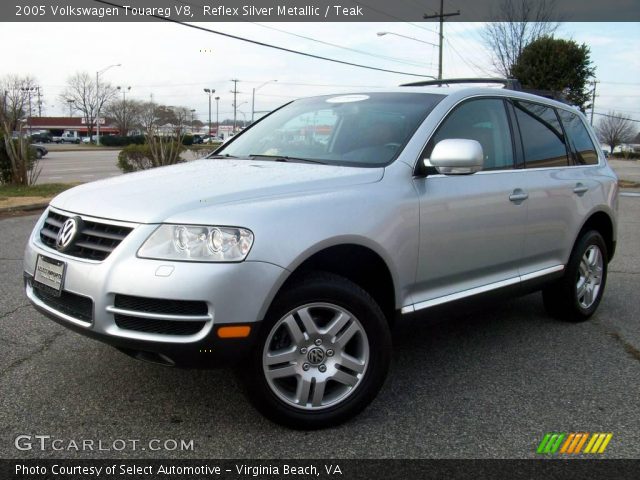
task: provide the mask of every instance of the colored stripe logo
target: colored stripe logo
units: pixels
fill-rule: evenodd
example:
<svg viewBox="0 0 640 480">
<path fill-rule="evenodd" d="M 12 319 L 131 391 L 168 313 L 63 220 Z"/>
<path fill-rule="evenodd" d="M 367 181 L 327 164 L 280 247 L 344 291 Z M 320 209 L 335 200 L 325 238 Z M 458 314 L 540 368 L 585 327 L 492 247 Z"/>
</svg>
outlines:
<svg viewBox="0 0 640 480">
<path fill-rule="evenodd" d="M 545 434 L 535 453 L 552 455 L 553 454 L 600 454 L 604 453 L 612 437 L 612 433 L 560 433 L 553 432 Z"/>
</svg>

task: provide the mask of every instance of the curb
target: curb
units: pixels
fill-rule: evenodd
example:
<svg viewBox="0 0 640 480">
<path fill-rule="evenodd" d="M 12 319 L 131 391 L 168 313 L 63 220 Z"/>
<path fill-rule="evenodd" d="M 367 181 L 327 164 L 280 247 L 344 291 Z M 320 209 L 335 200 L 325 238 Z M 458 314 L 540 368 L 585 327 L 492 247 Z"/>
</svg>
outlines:
<svg viewBox="0 0 640 480">
<path fill-rule="evenodd" d="M 43 210 L 49 206 L 49 202 L 44 202 L 42 203 L 37 203 L 8 207 L 0 207 L 0 213 L 8 213 L 22 211 L 28 211 Z"/>
</svg>

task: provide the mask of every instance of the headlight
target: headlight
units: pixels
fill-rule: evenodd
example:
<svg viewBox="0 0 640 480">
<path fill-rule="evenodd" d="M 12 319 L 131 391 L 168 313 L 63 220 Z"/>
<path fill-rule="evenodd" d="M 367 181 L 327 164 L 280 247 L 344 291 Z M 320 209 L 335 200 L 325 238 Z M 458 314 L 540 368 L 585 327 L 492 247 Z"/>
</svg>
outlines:
<svg viewBox="0 0 640 480">
<path fill-rule="evenodd" d="M 239 262 L 245 259 L 251 248 L 253 241 L 253 233 L 247 229 L 231 227 L 178 225 L 162 225 L 155 230 L 138 251 L 138 256 L 144 258 L 173 260 L 213 262 Z"/>
</svg>

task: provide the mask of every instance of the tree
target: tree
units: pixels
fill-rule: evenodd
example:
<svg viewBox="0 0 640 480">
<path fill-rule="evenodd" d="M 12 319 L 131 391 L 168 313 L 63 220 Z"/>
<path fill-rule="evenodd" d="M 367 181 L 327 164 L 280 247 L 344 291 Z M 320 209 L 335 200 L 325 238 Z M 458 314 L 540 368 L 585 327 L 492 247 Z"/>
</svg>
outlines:
<svg viewBox="0 0 640 480">
<path fill-rule="evenodd" d="M 20 120 L 31 115 L 28 111 L 29 107 L 29 95 L 33 95 L 37 84 L 36 80 L 30 76 L 22 76 L 10 74 L 0 79 L 0 93 L 3 97 L 0 97 L 1 111 L 3 118 L 6 122 L 10 137 L 11 132 L 20 130 Z"/>
<path fill-rule="evenodd" d="M 22 121 L 24 116 L 28 116 L 29 95 L 33 93 L 36 81 L 30 76 L 21 77 L 16 75 L 9 75 L 0 80 L 1 95 L 0 110 L 0 181 L 17 185 L 31 185 L 36 181 L 40 171 L 33 149 L 29 145 L 28 137 L 22 134 Z M 12 137 L 15 130 L 21 133 L 17 138 Z"/>
<path fill-rule="evenodd" d="M 610 111 L 607 115 L 602 117 L 596 126 L 596 132 L 600 140 L 611 147 L 611 153 L 613 153 L 615 147 L 624 143 L 632 142 L 635 132 L 633 122 L 627 117 L 614 111 Z"/>
<path fill-rule="evenodd" d="M 118 100 L 112 101 L 104 107 L 104 114 L 118 129 L 121 135 L 126 136 L 130 130 L 140 124 L 140 116 L 144 105 L 140 101 L 122 99 Z"/>
<path fill-rule="evenodd" d="M 556 39 L 552 37 L 542 37 L 525 47 L 512 68 L 512 72 L 525 88 L 544 90 L 561 93 L 564 97 L 583 111 L 591 106 L 588 103 L 591 97 L 590 80 L 595 75 L 595 69 L 590 58 L 590 48 L 584 44 L 580 45 L 571 40 Z"/>
<path fill-rule="evenodd" d="M 99 89 L 93 76 L 86 72 L 79 72 L 68 79 L 66 88 L 60 96 L 61 101 L 65 102 L 72 99 L 74 107 L 81 112 L 86 123 L 89 137 L 93 136 L 94 125 L 99 111 L 102 112 L 103 106 L 116 96 L 118 90 L 108 83 L 100 82 Z"/>
<path fill-rule="evenodd" d="M 541 37 L 553 35 L 561 23 L 552 21 L 555 11 L 557 0 L 502 0 L 494 16 L 505 21 L 488 23 L 484 28 L 482 35 L 485 44 L 492 53 L 492 59 L 495 71 L 500 75 L 509 78 L 513 77 L 512 68 L 526 46 Z"/>
</svg>

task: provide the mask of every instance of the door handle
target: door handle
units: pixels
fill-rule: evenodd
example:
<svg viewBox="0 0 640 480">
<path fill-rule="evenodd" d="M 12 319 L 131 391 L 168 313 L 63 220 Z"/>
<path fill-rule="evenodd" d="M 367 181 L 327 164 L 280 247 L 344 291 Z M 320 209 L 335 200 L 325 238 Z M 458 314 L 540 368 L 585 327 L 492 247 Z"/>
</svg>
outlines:
<svg viewBox="0 0 640 480">
<path fill-rule="evenodd" d="M 522 202 L 527 199 L 529 197 L 528 193 L 518 188 L 519 189 L 515 189 L 509 197 L 509 201 L 516 203 Z"/>
<path fill-rule="evenodd" d="M 574 189 L 573 190 L 574 193 L 578 195 L 581 195 L 587 192 L 589 189 L 588 187 L 581 183 L 577 183 Z"/>
</svg>

